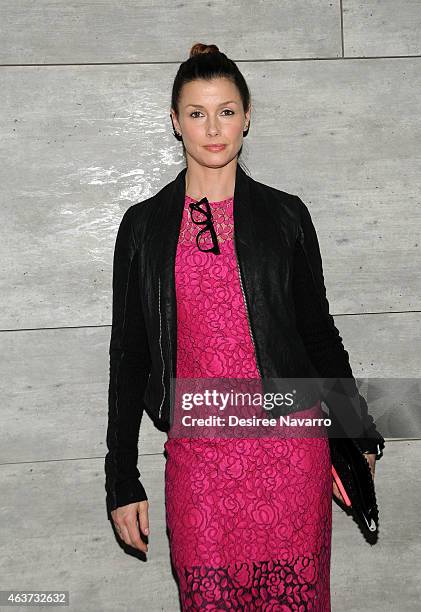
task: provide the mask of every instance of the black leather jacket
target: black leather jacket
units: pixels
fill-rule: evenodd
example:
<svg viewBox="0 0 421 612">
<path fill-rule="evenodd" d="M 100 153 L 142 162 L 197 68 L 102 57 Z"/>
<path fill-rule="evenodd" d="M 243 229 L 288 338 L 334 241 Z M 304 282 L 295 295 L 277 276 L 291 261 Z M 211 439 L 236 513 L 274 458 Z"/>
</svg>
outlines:
<svg viewBox="0 0 421 612">
<path fill-rule="evenodd" d="M 110 348 L 110 372 L 108 406 L 107 454 L 105 464 L 108 518 L 115 507 L 148 499 L 137 469 L 139 428 L 144 408 L 160 430 L 169 431 L 172 393 L 170 378 L 175 377 L 177 327 L 174 267 L 177 243 L 184 205 L 186 167 L 155 195 L 129 207 L 121 220 L 115 244 L 113 267 L 113 309 Z M 358 393 L 346 350 L 329 310 L 318 241 L 309 211 L 300 198 L 254 180 L 237 164 L 234 198 L 234 241 L 241 284 L 260 377 L 334 377 L 349 378 L 362 406 L 364 432 L 357 441 L 361 451 L 371 451 L 381 458 L 385 440 L 377 430 L 364 398 Z M 329 408 L 329 396 L 322 398 Z"/>
</svg>

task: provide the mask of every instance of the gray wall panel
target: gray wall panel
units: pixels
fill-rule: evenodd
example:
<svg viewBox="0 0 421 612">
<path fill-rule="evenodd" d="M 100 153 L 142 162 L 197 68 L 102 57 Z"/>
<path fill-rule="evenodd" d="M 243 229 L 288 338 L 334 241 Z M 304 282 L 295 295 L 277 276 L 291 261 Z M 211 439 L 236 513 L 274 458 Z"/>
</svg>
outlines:
<svg viewBox="0 0 421 612">
<path fill-rule="evenodd" d="M 168 539 L 166 533 L 163 470 L 164 457 L 153 456 L 145 458 L 145 479 L 150 495 L 150 530 L 148 555 L 138 558 L 128 554 L 119 546 L 107 519 L 103 497 L 103 465 L 99 458 L 6 465 L 0 466 L 0 478 L 2 493 L 0 532 L 0 571 L 2 588 L 70 590 L 70 605 L 67 609 L 73 612 L 95 612 L 162 611 L 175 612 L 179 609 L 177 587 L 171 572 Z"/>
<path fill-rule="evenodd" d="M 0 48 L 0 63 L 16 64 L 123 62 L 180 62 L 187 58 L 192 44 L 199 41 L 229 48 L 229 56 L 237 60 L 304 57 L 338 57 L 341 53 L 340 14 L 339 3 L 327 0 L 297 0 L 293 3 L 268 0 L 261 2 L 250 2 L 243 0 L 236 2 L 196 0 L 176 3 L 127 0 L 122 2 L 70 0 L 64 4 L 50 0 L 29 3 L 24 0 L 3 0 L 0 6 L 0 30 L 2 41 Z"/>
<path fill-rule="evenodd" d="M 0 334 L 0 354 L 4 356 L 0 363 L 0 388 L 4 403 L 2 410 L 4 431 L 8 433 L 0 446 L 0 463 L 74 459 L 80 457 L 92 458 L 104 456 L 106 452 L 106 432 L 108 405 L 108 353 L 110 328 L 105 326 L 96 328 L 76 328 L 12 332 Z M 158 430 L 145 411 L 142 422 L 139 446 L 140 454 L 162 453 L 167 434 Z"/>
<path fill-rule="evenodd" d="M 370 56 L 419 55 L 421 51 L 421 40 L 420 36 L 421 22 L 421 3 L 417 0 L 366 0 L 362 2 L 357 2 L 353 0 L 342 0 L 343 11 L 344 41 L 345 55 L 366 57 Z"/>
</svg>

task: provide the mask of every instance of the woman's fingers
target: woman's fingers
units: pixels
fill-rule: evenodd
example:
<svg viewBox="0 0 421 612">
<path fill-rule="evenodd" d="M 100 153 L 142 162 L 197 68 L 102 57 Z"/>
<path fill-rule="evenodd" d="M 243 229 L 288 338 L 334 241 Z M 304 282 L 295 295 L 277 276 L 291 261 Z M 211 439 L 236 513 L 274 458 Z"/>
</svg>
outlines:
<svg viewBox="0 0 421 612">
<path fill-rule="evenodd" d="M 133 547 L 144 552 L 148 552 L 148 547 L 147 543 L 142 540 L 138 521 L 136 514 L 133 518 L 131 516 L 127 526 L 127 529 L 130 541 L 128 543 Z"/>
<path fill-rule="evenodd" d="M 376 458 L 376 454 L 368 453 L 363 453 L 363 455 L 366 459 L 369 464 L 373 479 L 374 481 L 375 472 Z"/>
<path fill-rule="evenodd" d="M 335 480 L 333 478 L 333 492 L 336 497 L 344 504 L 346 505 L 342 495 L 337 485 Z"/>
<path fill-rule="evenodd" d="M 141 530 L 145 535 L 149 535 L 149 531 L 148 508 L 148 503 L 147 501 L 145 502 L 140 502 L 138 506 L 138 515 L 139 525 Z"/>
<path fill-rule="evenodd" d="M 333 492 L 336 498 L 337 497 L 343 504 L 344 502 L 342 495 L 339 490 L 337 485 L 334 479 L 333 480 Z"/>
<path fill-rule="evenodd" d="M 148 544 L 144 542 L 141 536 L 141 529 L 144 534 L 145 530 L 148 526 L 148 500 L 141 502 L 137 502 L 120 507 L 111 512 L 115 527 L 120 538 L 127 544 L 134 548 L 146 553 L 148 550 Z"/>
<path fill-rule="evenodd" d="M 121 539 L 126 543 L 130 545 L 131 545 L 131 541 L 127 527 L 125 525 L 121 525 L 121 527 L 118 527 L 117 530 Z"/>
</svg>

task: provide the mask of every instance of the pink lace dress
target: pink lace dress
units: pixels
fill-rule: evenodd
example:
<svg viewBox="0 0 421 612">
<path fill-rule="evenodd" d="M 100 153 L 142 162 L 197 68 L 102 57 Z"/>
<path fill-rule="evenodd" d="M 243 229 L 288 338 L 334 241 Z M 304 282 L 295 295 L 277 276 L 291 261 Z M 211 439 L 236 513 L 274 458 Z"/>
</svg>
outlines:
<svg viewBox="0 0 421 612">
<path fill-rule="evenodd" d="M 295 611 L 330 612 L 330 567 L 332 511 L 332 482 L 330 452 L 327 438 L 169 438 L 165 443 L 166 456 L 165 479 L 166 517 L 170 542 L 171 560 L 177 576 L 182 610 Z M 233 198 L 210 203 L 221 254 L 200 252 L 195 238 L 199 228 L 192 222 L 188 204 L 194 200 L 186 195 L 175 266 L 178 329 L 177 346 L 177 378 L 259 378 L 237 266 L 233 240 Z M 211 239 L 200 244 L 211 246 Z"/>
</svg>

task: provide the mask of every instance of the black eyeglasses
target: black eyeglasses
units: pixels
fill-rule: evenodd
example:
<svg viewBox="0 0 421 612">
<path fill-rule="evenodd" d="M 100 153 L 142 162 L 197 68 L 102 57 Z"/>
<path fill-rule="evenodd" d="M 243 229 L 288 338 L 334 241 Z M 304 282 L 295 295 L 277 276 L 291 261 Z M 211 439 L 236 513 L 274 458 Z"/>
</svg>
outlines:
<svg viewBox="0 0 421 612">
<path fill-rule="evenodd" d="M 217 237 L 213 223 L 213 218 L 209 202 L 205 196 L 204 198 L 198 202 L 191 202 L 189 205 L 192 220 L 195 224 L 205 226 L 196 234 L 196 243 L 200 251 L 207 252 L 212 252 L 215 254 L 220 254 L 220 252 Z M 208 230 L 212 239 L 213 246 L 209 248 L 201 248 L 199 238 Z M 204 206 L 200 207 L 202 203 Z"/>
</svg>

